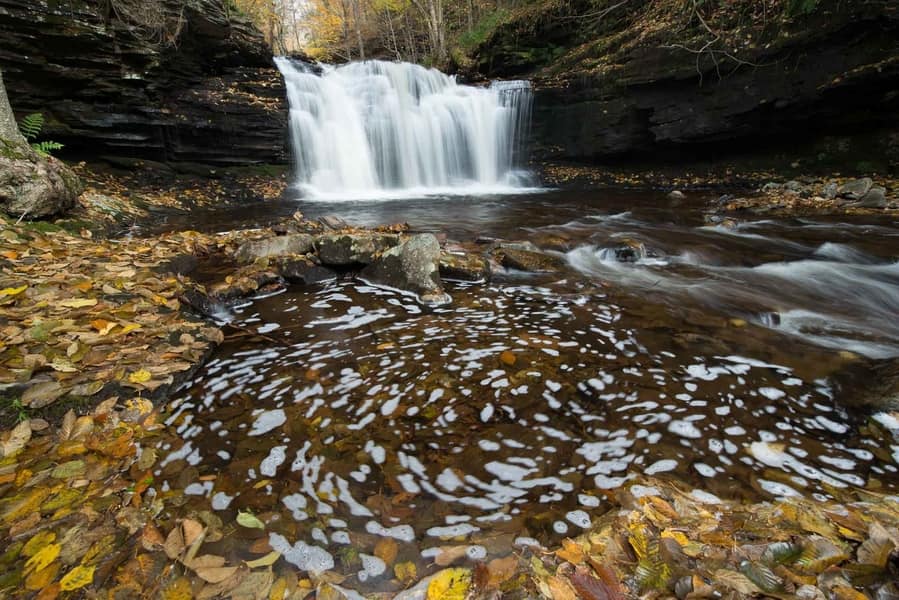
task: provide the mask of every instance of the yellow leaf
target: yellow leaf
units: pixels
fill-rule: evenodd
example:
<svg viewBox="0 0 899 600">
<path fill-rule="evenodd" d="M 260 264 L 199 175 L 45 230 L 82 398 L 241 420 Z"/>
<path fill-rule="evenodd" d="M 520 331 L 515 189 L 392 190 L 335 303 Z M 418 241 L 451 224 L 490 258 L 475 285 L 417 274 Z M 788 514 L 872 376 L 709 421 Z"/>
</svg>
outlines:
<svg viewBox="0 0 899 600">
<path fill-rule="evenodd" d="M 91 326 L 97 330 L 100 335 L 106 335 L 114 328 L 119 324 L 103 319 L 98 319 L 91 322 Z"/>
<path fill-rule="evenodd" d="M 248 528 L 253 528 L 264 529 L 265 527 L 264 523 L 254 515 L 248 512 L 239 511 L 236 520 L 239 525 Z"/>
<path fill-rule="evenodd" d="M 39 551 L 34 554 L 25 564 L 25 570 L 32 572 L 40 571 L 55 560 L 59 556 L 61 549 L 61 544 L 52 543 L 45 546 Z"/>
<path fill-rule="evenodd" d="M 427 595 L 427 600 L 465 600 L 471 584 L 471 574 L 470 570 L 462 568 L 449 568 L 436 573 L 428 586 Z"/>
<path fill-rule="evenodd" d="M 25 588 L 31 591 L 39 591 L 49 585 L 55 579 L 59 572 L 61 567 L 60 562 L 56 561 L 46 567 L 38 571 L 32 573 L 28 575 L 25 581 Z"/>
<path fill-rule="evenodd" d="M 661 534 L 661 538 L 670 538 L 674 540 L 681 546 L 687 546 L 690 542 L 686 535 L 682 532 L 670 529 L 665 529 Z"/>
<path fill-rule="evenodd" d="M 265 567 L 270 566 L 276 562 L 281 555 L 281 552 L 273 551 L 268 554 L 258 559 L 251 561 L 247 561 L 246 564 L 249 568 Z"/>
<path fill-rule="evenodd" d="M 79 589 L 92 583 L 95 569 L 95 566 L 87 566 L 79 565 L 73 569 L 62 578 L 60 582 L 61 590 L 68 591 Z"/>
<path fill-rule="evenodd" d="M 28 285 L 24 285 L 20 287 L 10 288 L 5 288 L 0 291 L 0 297 L 4 297 L 15 296 L 23 292 L 27 289 Z"/>
<path fill-rule="evenodd" d="M 192 592 L 190 580 L 186 577 L 180 577 L 168 585 L 163 591 L 162 596 L 164 600 L 192 600 L 194 596 Z"/>
<path fill-rule="evenodd" d="M 22 550 L 23 556 L 31 557 L 47 545 L 56 540 L 56 533 L 48 530 L 43 530 L 34 535 L 25 545 Z"/>
<path fill-rule="evenodd" d="M 137 371 L 132 373 L 128 376 L 128 380 L 132 383 L 140 384 L 145 383 L 151 379 L 152 375 L 147 369 L 141 369 Z"/>
<path fill-rule="evenodd" d="M 403 562 L 399 563 L 394 566 L 394 574 L 397 579 L 405 584 L 407 584 L 417 579 L 417 569 L 415 563 L 411 562 Z"/>
<path fill-rule="evenodd" d="M 83 307 L 94 306 L 98 303 L 97 299 L 93 298 L 76 298 L 74 299 L 59 301 L 58 306 L 60 307 L 71 308 L 79 308 Z"/>
<path fill-rule="evenodd" d="M 134 323 L 129 323 L 131 324 L 124 325 L 122 329 L 119 333 L 120 335 L 124 335 L 133 331 L 140 329 L 141 325 Z"/>
</svg>

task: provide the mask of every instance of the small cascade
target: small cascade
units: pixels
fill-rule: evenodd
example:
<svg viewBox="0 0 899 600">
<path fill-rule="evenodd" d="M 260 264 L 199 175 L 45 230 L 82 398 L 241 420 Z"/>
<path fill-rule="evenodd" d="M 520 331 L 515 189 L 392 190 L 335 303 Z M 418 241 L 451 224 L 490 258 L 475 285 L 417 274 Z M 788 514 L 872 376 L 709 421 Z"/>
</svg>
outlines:
<svg viewBox="0 0 899 600">
<path fill-rule="evenodd" d="M 281 57 L 274 59 L 285 78 L 290 108 L 289 128 L 294 154 L 297 183 L 310 197 L 371 198 L 384 196 L 512 191 L 527 182 L 526 162 L 532 103 L 532 91 L 528 81 L 497 81 L 487 88 L 459 85 L 451 76 L 413 64 L 370 61 L 314 69 L 307 65 Z"/>
</svg>

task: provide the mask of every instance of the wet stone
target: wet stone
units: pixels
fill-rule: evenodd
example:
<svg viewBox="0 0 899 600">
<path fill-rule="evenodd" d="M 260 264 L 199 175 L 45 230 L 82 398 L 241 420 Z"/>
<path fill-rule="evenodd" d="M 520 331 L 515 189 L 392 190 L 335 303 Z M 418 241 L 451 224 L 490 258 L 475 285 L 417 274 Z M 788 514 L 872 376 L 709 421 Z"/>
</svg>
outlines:
<svg viewBox="0 0 899 600">
<path fill-rule="evenodd" d="M 563 269 L 563 264 L 560 259 L 538 251 L 523 250 L 504 247 L 500 252 L 502 265 L 507 268 L 530 272 L 555 272 Z"/>
<path fill-rule="evenodd" d="M 440 256 L 439 271 L 442 278 L 475 282 L 488 280 L 490 273 L 489 265 L 483 257 L 474 254 L 466 253 L 457 253 L 443 251 Z"/>
<path fill-rule="evenodd" d="M 400 237 L 395 234 L 365 233 L 341 233 L 320 235 L 315 241 L 315 245 L 319 258 L 324 265 L 349 267 L 355 265 L 371 263 L 377 255 L 400 243 Z"/>
<path fill-rule="evenodd" d="M 871 179 L 866 177 L 848 182 L 839 187 L 837 194 L 841 197 L 856 200 L 862 199 L 872 188 L 873 182 Z"/>
<path fill-rule="evenodd" d="M 886 208 L 888 204 L 886 197 L 886 192 L 885 188 L 878 186 L 873 186 L 868 191 L 854 206 L 866 208 Z"/>
<path fill-rule="evenodd" d="M 335 272 L 316 263 L 310 259 L 305 257 L 298 257 L 296 258 L 283 258 L 276 262 L 275 267 L 283 278 L 291 283 L 313 284 L 334 279 L 336 276 Z"/>
<path fill-rule="evenodd" d="M 429 233 L 412 236 L 402 243 L 383 252 L 367 267 L 359 274 L 362 279 L 376 285 L 381 285 L 416 294 L 424 304 L 443 304 L 447 302 L 439 272 L 440 247 L 436 238 Z"/>
<path fill-rule="evenodd" d="M 298 233 L 274 237 L 248 242 L 240 246 L 236 253 L 236 259 L 242 263 L 249 263 L 264 258 L 287 255 L 301 255 L 310 252 L 313 248 L 313 237 L 307 234 Z"/>
</svg>

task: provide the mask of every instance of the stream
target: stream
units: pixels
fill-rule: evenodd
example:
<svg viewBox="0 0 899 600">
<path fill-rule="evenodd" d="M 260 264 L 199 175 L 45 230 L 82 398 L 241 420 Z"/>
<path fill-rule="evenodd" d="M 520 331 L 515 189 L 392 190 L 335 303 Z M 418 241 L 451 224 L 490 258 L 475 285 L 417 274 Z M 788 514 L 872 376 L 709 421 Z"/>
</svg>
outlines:
<svg viewBox="0 0 899 600">
<path fill-rule="evenodd" d="M 268 524 L 265 531 L 235 527 L 218 543 L 218 553 L 248 559 L 247 548 L 262 536 L 291 563 L 305 570 L 335 569 L 356 579 L 353 589 L 392 592 L 391 573 L 373 550 L 386 537 L 398 543 L 398 561 L 412 561 L 424 575 L 448 546 L 474 560 L 506 555 L 511 548 L 536 542 L 547 544 L 584 532 L 617 486 L 640 475 L 674 478 L 696 488 L 699 496 L 755 500 L 794 495 L 827 499 L 852 486 L 899 490 L 899 446 L 869 426 L 870 409 L 855 409 L 859 369 L 899 358 L 899 223 L 859 217 L 766 219 L 706 225 L 701 195 L 677 207 L 661 193 L 614 190 L 561 190 L 519 195 L 338 203 L 293 201 L 189 217 L 210 230 L 262 225 L 298 209 L 309 219 L 335 213 L 360 226 L 405 221 L 415 231 L 445 232 L 452 241 L 497 238 L 529 241 L 566 261 L 562 273 L 499 272 L 488 284 L 446 282 L 453 304 L 429 311 L 402 294 L 342 279 L 259 298 L 233 310 L 232 321 L 263 336 L 227 340 L 170 405 L 169 424 L 179 437 L 162 439 L 155 485 L 163 492 L 184 494 L 183 513 L 210 511 L 232 524 L 239 511 L 252 512 Z M 873 417 L 883 430 L 899 427 L 895 418 L 880 412 Z"/>
</svg>

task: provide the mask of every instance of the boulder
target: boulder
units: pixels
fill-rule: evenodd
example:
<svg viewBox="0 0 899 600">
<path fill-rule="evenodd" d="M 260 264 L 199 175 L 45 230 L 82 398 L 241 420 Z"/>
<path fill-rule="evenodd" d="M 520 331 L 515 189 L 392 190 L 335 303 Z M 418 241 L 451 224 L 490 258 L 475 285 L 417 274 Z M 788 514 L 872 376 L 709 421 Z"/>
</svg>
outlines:
<svg viewBox="0 0 899 600">
<path fill-rule="evenodd" d="M 439 272 L 441 276 L 447 279 L 475 282 L 482 282 L 487 280 L 490 275 L 490 269 L 487 261 L 482 257 L 478 255 L 464 252 L 449 252 L 445 251 L 440 253 L 439 266 Z"/>
<path fill-rule="evenodd" d="M 433 306 L 449 303 L 450 298 L 444 291 L 439 272 L 440 248 L 439 243 L 433 234 L 419 234 L 410 237 L 401 243 L 384 251 L 360 273 L 360 278 L 374 285 L 380 285 L 415 294 L 421 303 Z"/>
<path fill-rule="evenodd" d="M 839 187 L 837 191 L 838 196 L 852 200 L 859 200 L 867 194 L 873 185 L 873 181 L 869 178 L 865 177 L 860 179 L 853 180 L 846 183 Z"/>
<path fill-rule="evenodd" d="M 83 188 L 79 179 L 65 164 L 55 158 L 42 156 L 25 147 L 9 144 L 0 139 L 0 204 L 5 212 L 14 217 L 41 218 L 63 213 L 74 205 Z"/>
<path fill-rule="evenodd" d="M 399 235 L 368 232 L 365 233 L 345 233 L 323 234 L 316 239 L 314 244 L 320 260 L 324 265 L 342 267 L 370 264 L 377 255 L 399 244 L 400 240 Z"/>
<path fill-rule="evenodd" d="M 683 200 L 687 197 L 682 191 L 678 190 L 672 190 L 667 196 L 669 200 L 678 201 Z"/>
<path fill-rule="evenodd" d="M 296 233 L 246 242 L 238 248 L 235 257 L 239 263 L 250 263 L 262 258 L 289 255 L 303 255 L 313 250 L 315 240 L 310 234 Z"/>
<path fill-rule="evenodd" d="M 886 192 L 885 188 L 878 186 L 872 186 L 862 198 L 852 205 L 854 206 L 866 208 L 886 208 L 888 204 L 886 197 Z"/>
</svg>

